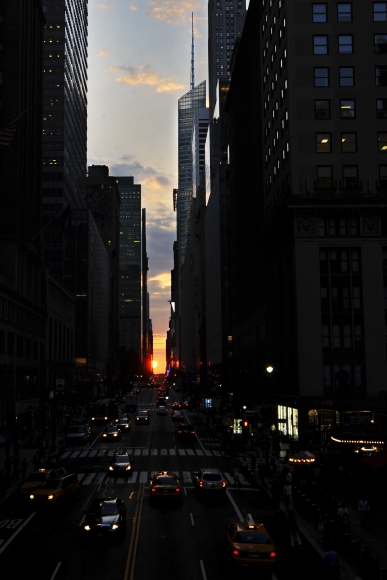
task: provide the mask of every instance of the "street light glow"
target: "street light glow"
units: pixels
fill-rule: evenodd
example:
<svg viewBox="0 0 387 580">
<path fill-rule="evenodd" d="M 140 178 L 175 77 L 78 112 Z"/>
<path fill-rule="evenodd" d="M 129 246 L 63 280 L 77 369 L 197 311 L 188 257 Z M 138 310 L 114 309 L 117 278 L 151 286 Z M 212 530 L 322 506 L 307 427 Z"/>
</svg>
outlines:
<svg viewBox="0 0 387 580">
<path fill-rule="evenodd" d="M 266 371 L 270 374 L 272 373 L 274 369 L 273 367 L 269 365 L 269 366 L 266 367 Z"/>
</svg>

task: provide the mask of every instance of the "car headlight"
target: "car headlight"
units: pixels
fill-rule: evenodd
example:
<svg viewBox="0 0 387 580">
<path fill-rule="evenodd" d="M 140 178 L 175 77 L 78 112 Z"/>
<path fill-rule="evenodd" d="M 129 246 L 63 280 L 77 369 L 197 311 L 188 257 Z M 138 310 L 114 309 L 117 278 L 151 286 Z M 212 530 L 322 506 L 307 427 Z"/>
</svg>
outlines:
<svg viewBox="0 0 387 580">
<path fill-rule="evenodd" d="M 113 524 L 112 527 L 113 530 L 115 530 L 119 528 L 119 524 Z"/>
<path fill-rule="evenodd" d="M 108 435 L 105 433 L 104 432 L 103 437 L 106 437 Z"/>
<path fill-rule="evenodd" d="M 54 499 L 54 495 L 51 495 L 47 496 L 47 499 L 50 500 Z"/>
<path fill-rule="evenodd" d="M 31 498 L 29 499 L 34 499 L 35 496 L 31 494 L 29 497 Z"/>
<path fill-rule="evenodd" d="M 116 433 L 112 434 L 115 436 L 113 437 L 117 437 L 118 434 Z"/>
<path fill-rule="evenodd" d="M 126 468 L 126 470 L 130 470 L 131 469 L 131 465 L 128 465 Z"/>
<path fill-rule="evenodd" d="M 109 466 L 109 470 L 113 470 L 113 467 L 111 466 Z"/>
<path fill-rule="evenodd" d="M 85 525 L 83 529 L 89 531 L 91 529 L 89 525 Z"/>
</svg>

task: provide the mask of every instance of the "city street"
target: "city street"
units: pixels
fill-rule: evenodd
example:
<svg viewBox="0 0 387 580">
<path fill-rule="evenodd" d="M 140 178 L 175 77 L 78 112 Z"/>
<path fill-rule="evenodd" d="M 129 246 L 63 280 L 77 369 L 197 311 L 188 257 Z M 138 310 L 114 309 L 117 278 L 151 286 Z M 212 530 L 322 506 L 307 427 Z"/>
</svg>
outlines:
<svg viewBox="0 0 387 580">
<path fill-rule="evenodd" d="M 311 548 L 305 545 L 299 558 L 292 555 L 283 515 L 275 510 L 273 502 L 261 488 L 255 487 L 242 478 L 242 489 L 234 489 L 232 476 L 233 459 L 224 457 L 214 445 L 197 413 L 188 413 L 187 418 L 196 428 L 199 437 L 195 445 L 187 446 L 175 440 L 176 425 L 169 416 L 156 416 L 155 389 L 144 389 L 139 396 L 139 409 L 148 408 L 150 412 L 150 426 L 132 424 L 132 431 L 123 435 L 120 443 L 102 441 L 100 436 L 103 426 L 93 426 L 91 442 L 82 448 L 67 448 L 61 453 L 59 463 L 69 472 L 75 471 L 81 481 L 81 496 L 79 501 L 62 508 L 38 509 L 21 503 L 19 494 L 13 494 L 0 505 L 0 555 L 3 567 L 10 570 L 17 564 L 18 577 L 38 578 L 44 580 L 107 578 L 140 580 L 143 576 L 177 580 L 183 576 L 188 580 L 231 580 L 237 573 L 227 549 L 225 527 L 230 524 L 242 520 L 250 512 L 255 521 L 264 523 L 274 539 L 277 551 L 277 566 L 267 577 L 280 580 L 294 577 L 294 566 L 298 566 L 298 578 L 310 578 L 310 569 L 319 561 Z M 127 528 L 123 540 L 83 542 L 80 536 L 80 526 L 84 512 L 93 497 L 118 497 L 124 500 L 127 508 Z M 179 505 L 149 504 L 149 478 L 158 470 L 171 470 L 179 475 L 183 488 L 183 504 Z M 197 498 L 194 489 L 194 472 L 203 466 L 220 468 L 230 484 L 225 498 Z M 134 458 L 133 474 L 114 480 L 108 473 L 108 463 L 116 448 L 128 449 Z M 245 578 L 256 578 L 256 571 L 245 568 L 243 574 Z M 181 396 L 171 391 L 169 403 Z M 318 580 L 322 571 L 317 570 L 314 576 Z M 202 445 L 200 433 L 208 447 Z"/>
</svg>

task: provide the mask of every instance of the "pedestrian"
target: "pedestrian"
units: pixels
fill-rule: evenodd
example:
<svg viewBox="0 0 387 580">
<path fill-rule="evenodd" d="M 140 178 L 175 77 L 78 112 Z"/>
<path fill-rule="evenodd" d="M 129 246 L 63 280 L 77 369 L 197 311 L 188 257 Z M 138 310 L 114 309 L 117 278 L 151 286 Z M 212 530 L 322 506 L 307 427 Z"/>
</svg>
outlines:
<svg viewBox="0 0 387 580">
<path fill-rule="evenodd" d="M 25 457 L 22 459 L 21 466 L 21 474 L 22 482 L 24 482 L 26 477 L 27 466 L 28 466 L 26 458 Z"/>
<path fill-rule="evenodd" d="M 289 528 L 290 540 L 290 544 L 292 548 L 300 548 L 302 545 L 302 541 L 299 533 L 299 529 L 295 518 L 295 515 L 293 510 L 289 510 Z"/>
<path fill-rule="evenodd" d="M 329 547 L 323 558 L 323 564 L 326 575 L 327 578 L 332 579 L 340 579 L 340 565 L 338 556 L 337 552 L 333 548 L 333 546 L 329 546 Z"/>
<path fill-rule="evenodd" d="M 321 516 L 320 514 L 317 526 L 317 531 L 320 543 L 322 545 L 324 544 L 325 532 L 325 518 L 322 514 Z"/>
<path fill-rule="evenodd" d="M 232 473 L 234 480 L 234 486 L 240 488 L 241 486 L 240 477 L 240 473 L 238 467 L 239 466 L 235 463 L 234 465 L 233 474 Z"/>
<path fill-rule="evenodd" d="M 349 512 L 347 507 L 346 506 L 345 502 L 342 502 L 337 512 L 337 515 L 340 527 L 341 535 L 342 537 L 346 533 L 349 521 Z"/>
<path fill-rule="evenodd" d="M 289 484 L 292 484 L 292 473 L 288 470 L 285 478 L 285 482 Z"/>
<path fill-rule="evenodd" d="M 286 508 L 289 509 L 291 508 L 292 504 L 292 484 L 285 481 L 285 485 L 284 486 L 283 491 L 285 502 Z"/>
<path fill-rule="evenodd" d="M 369 517 L 370 513 L 370 507 L 368 502 L 365 496 L 363 495 L 359 502 L 358 509 L 359 515 L 360 517 L 361 527 L 364 528 L 366 527 Z"/>
</svg>

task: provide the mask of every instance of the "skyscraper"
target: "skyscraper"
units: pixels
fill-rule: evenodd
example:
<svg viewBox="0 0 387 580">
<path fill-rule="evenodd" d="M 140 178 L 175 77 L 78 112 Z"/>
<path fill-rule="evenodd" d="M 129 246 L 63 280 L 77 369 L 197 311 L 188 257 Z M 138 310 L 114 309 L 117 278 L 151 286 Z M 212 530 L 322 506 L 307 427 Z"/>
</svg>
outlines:
<svg viewBox="0 0 387 580">
<path fill-rule="evenodd" d="M 120 234 L 120 279 L 119 283 L 120 305 L 120 346 L 134 350 L 140 355 L 142 354 L 141 333 L 141 221 L 141 184 L 135 184 L 132 176 L 116 178 L 120 192 L 121 198 L 120 221 L 121 225 Z"/>
<path fill-rule="evenodd" d="M 210 118 L 211 120 L 216 102 L 216 89 L 218 80 L 230 80 L 231 73 L 230 66 L 232 54 L 236 40 L 241 37 L 246 14 L 246 0 L 209 0 L 208 5 L 208 53 L 209 75 L 209 100 Z"/>
<path fill-rule="evenodd" d="M 177 237 L 179 256 L 179 263 L 183 264 L 187 240 L 189 219 L 190 215 L 190 210 L 193 193 L 192 182 L 192 134 L 195 109 L 205 108 L 206 102 L 206 81 L 204 81 L 184 95 L 178 101 L 178 178 L 177 211 Z"/>
<path fill-rule="evenodd" d="M 43 160 L 42 193 L 43 210 L 59 210 L 70 203 L 72 207 L 85 207 L 83 190 L 87 167 L 87 33 L 88 18 L 87 0 L 43 0 L 43 10 L 46 20 L 44 34 L 43 97 Z"/>
</svg>

